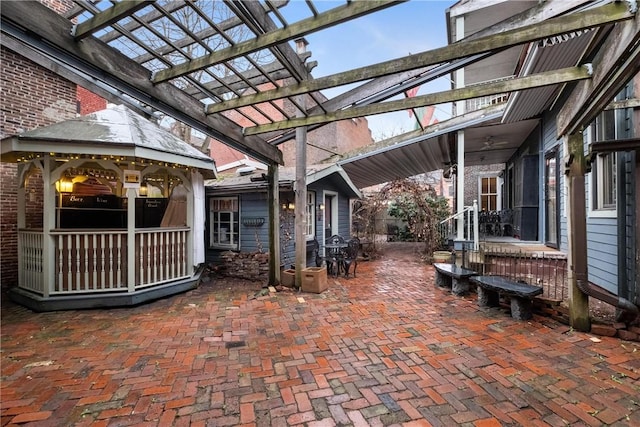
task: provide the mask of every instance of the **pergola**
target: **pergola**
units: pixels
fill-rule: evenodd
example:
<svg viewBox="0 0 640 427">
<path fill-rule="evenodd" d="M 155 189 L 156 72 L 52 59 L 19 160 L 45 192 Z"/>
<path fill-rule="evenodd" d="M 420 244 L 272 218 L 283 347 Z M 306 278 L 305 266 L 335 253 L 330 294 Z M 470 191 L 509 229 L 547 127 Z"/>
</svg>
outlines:
<svg viewBox="0 0 640 427">
<path fill-rule="evenodd" d="M 124 103 L 136 111 L 150 115 L 158 111 L 270 165 L 271 182 L 282 157 L 277 145 L 295 138 L 298 146 L 298 188 L 305 189 L 304 176 L 306 131 L 334 121 L 483 97 L 519 94 L 535 88 L 559 86 L 580 81 L 572 103 L 564 107 L 558 129 L 559 135 L 571 135 L 595 117 L 638 68 L 638 21 L 634 2 L 601 1 L 597 2 L 554 0 L 539 3 L 526 11 L 446 46 L 313 79 L 310 71 L 314 65 L 304 47 L 304 37 L 371 13 L 381 13 L 404 2 L 384 0 L 376 1 L 312 2 L 262 1 L 125 1 L 76 0 L 73 9 L 61 15 L 37 2 L 3 2 L 1 44 L 108 99 Z M 585 29 L 599 30 L 599 41 L 615 43 L 593 66 L 572 66 L 400 100 L 391 99 L 407 90 L 492 56 L 498 60 L 516 46 Z M 451 131 L 443 134 L 439 129 L 425 128 L 372 147 L 372 157 L 363 152 L 341 163 L 348 173 L 359 172 L 357 160 L 370 170 L 369 158 L 375 158 L 376 170 L 395 171 L 379 176 L 382 181 L 438 169 L 480 147 L 486 135 L 469 133 L 460 151 L 455 141 L 458 130 L 486 122 L 485 118 L 472 117 L 468 120 L 443 126 Z M 505 162 L 516 147 L 487 151 L 483 162 Z M 318 91 L 356 85 L 327 101 Z M 519 129 L 513 123 L 510 132 L 528 132 L 530 124 Z M 405 151 L 385 155 L 392 144 Z M 369 185 L 376 183 L 370 174 L 360 181 Z M 282 99 L 288 99 L 295 109 L 284 109 Z M 277 191 L 273 191 L 273 214 L 278 204 Z M 306 196 L 302 190 L 296 203 L 302 205 Z M 612 30 L 614 23 L 626 24 Z M 302 211 L 296 223 L 302 224 Z M 406 163 L 407 155 L 415 161 Z"/>
</svg>

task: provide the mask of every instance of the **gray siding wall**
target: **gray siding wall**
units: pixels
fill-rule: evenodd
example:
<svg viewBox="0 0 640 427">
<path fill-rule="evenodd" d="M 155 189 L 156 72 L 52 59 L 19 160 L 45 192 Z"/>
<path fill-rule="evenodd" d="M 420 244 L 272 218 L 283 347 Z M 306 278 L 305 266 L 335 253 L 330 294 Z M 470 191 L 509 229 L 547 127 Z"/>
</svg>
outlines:
<svg viewBox="0 0 640 427">
<path fill-rule="evenodd" d="M 280 251 L 281 263 L 286 269 L 291 268 L 295 261 L 295 212 L 293 211 L 279 209 L 280 219 Z M 283 193 L 282 191 L 279 196 L 281 204 L 288 200 L 294 200 L 295 196 L 293 192 Z"/>
<path fill-rule="evenodd" d="M 268 222 L 267 197 L 266 193 L 252 193 L 240 195 L 240 252 L 268 252 L 269 248 L 268 227 Z M 242 223 L 249 218 L 264 218 L 264 223 L 260 226 L 247 226 Z"/>
<path fill-rule="evenodd" d="M 245 193 L 239 195 L 240 220 L 240 252 L 259 252 L 268 253 L 269 250 L 267 192 L 257 192 L 255 193 Z M 339 234 L 346 239 L 350 238 L 350 200 L 339 186 L 327 180 L 322 180 L 308 186 L 308 191 L 316 192 L 316 206 L 322 202 L 323 191 L 331 191 L 337 193 L 338 224 Z M 280 209 L 280 229 L 281 263 L 286 268 L 290 268 L 295 261 L 295 235 L 294 212 Z M 324 226 L 322 219 L 318 220 L 316 215 L 316 237 L 320 245 L 323 246 L 323 238 Z M 207 262 L 217 262 L 220 258 L 221 250 L 207 249 L 206 254 Z M 243 220 L 249 218 L 264 218 L 264 224 L 258 227 L 243 224 Z M 280 199 L 281 203 L 295 198 L 293 192 L 280 192 Z M 315 260 L 307 252 L 307 266 L 315 265 Z M 307 245 L 308 250 L 311 245 Z"/>
<path fill-rule="evenodd" d="M 341 188 L 332 183 L 326 181 L 319 181 L 309 186 L 309 190 L 316 191 L 316 203 L 318 204 L 322 201 L 323 191 L 329 191 L 338 193 L 337 199 L 338 219 L 338 233 L 346 239 L 350 239 L 350 232 L 351 228 L 350 219 L 350 207 L 351 201 L 345 194 Z M 331 236 L 323 236 L 324 228 L 322 221 L 316 221 L 316 236 L 321 245 L 323 244 L 323 240 Z"/>
<path fill-rule="evenodd" d="M 555 149 L 557 150 L 559 162 L 557 166 L 559 169 L 559 181 L 557 184 L 559 188 L 559 202 L 558 206 L 559 222 L 559 245 L 558 249 L 564 253 L 568 253 L 568 239 L 567 228 L 566 205 L 566 185 L 563 162 L 564 156 L 564 148 L 562 140 L 556 138 L 557 129 L 555 117 L 547 112 L 542 119 L 542 140 L 543 152 L 540 172 L 541 181 L 540 185 L 541 191 L 541 212 L 540 231 L 541 241 L 544 242 L 546 234 L 546 224 L 545 201 L 546 197 L 545 190 L 545 157 L 547 153 Z"/>
<path fill-rule="evenodd" d="M 618 244 L 616 218 L 607 218 L 587 217 L 587 246 L 588 268 L 588 280 L 602 287 L 617 295 L 618 267 Z"/>
</svg>

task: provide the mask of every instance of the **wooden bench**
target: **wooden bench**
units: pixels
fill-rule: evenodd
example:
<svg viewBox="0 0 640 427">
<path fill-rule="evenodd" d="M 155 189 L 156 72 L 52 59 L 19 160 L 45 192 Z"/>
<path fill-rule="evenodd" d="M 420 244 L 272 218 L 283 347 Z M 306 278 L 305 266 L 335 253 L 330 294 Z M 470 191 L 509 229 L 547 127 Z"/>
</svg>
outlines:
<svg viewBox="0 0 640 427">
<path fill-rule="evenodd" d="M 451 287 L 452 293 L 459 296 L 466 294 L 469 290 L 469 278 L 478 274 L 477 272 L 449 263 L 433 263 L 436 273 L 436 278 L 435 282 L 438 287 Z"/>
<path fill-rule="evenodd" d="M 478 305 L 485 307 L 498 306 L 500 294 L 509 296 L 511 301 L 511 315 L 514 319 L 521 320 L 532 319 L 532 298 L 543 293 L 543 288 L 541 287 L 515 281 L 499 276 L 475 276 L 470 279 L 472 283 L 477 284 L 478 301 Z"/>
</svg>

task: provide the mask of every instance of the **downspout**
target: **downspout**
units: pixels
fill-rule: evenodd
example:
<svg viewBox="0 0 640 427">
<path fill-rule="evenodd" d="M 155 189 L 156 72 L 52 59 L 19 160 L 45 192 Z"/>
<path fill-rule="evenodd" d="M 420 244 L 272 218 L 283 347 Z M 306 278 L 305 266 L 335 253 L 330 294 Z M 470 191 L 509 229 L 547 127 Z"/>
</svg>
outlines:
<svg viewBox="0 0 640 427">
<path fill-rule="evenodd" d="M 586 280 L 578 279 L 577 284 L 578 288 L 584 293 L 594 298 L 612 305 L 621 310 L 621 313 L 618 314 L 616 320 L 629 322 L 634 320 L 640 313 L 640 309 L 630 301 L 624 298 L 615 295 L 603 288 Z"/>
</svg>

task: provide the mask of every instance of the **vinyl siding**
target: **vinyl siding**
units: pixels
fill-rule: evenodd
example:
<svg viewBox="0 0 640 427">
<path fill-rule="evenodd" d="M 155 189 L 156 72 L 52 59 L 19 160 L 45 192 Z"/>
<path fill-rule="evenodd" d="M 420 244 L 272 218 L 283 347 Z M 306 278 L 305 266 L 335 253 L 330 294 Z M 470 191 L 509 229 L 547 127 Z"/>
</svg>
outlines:
<svg viewBox="0 0 640 427">
<path fill-rule="evenodd" d="M 587 218 L 587 246 L 588 280 L 598 285 L 617 295 L 618 283 L 618 251 L 617 222 L 615 218 Z"/>
<path fill-rule="evenodd" d="M 240 195 L 240 252 L 268 252 L 269 248 L 268 227 L 268 222 L 267 197 L 266 193 L 252 193 Z M 247 226 L 243 224 L 243 219 L 250 218 L 264 218 L 264 223 L 260 226 Z"/>
<path fill-rule="evenodd" d="M 559 182 L 557 184 L 559 188 L 559 201 L 558 205 L 559 225 L 559 244 L 558 249 L 564 253 L 568 253 L 568 239 L 566 209 L 566 184 L 563 165 L 564 153 L 564 148 L 561 140 L 556 139 L 556 134 L 557 130 L 555 117 L 550 114 L 546 114 L 542 121 L 543 149 L 544 155 L 542 156 L 541 171 L 540 175 L 541 177 L 540 185 L 541 191 L 541 226 L 540 231 L 541 241 L 545 242 L 546 236 L 546 226 L 547 222 L 545 201 L 546 197 L 545 190 L 545 157 L 547 153 L 555 149 L 558 153 Z"/>
</svg>

